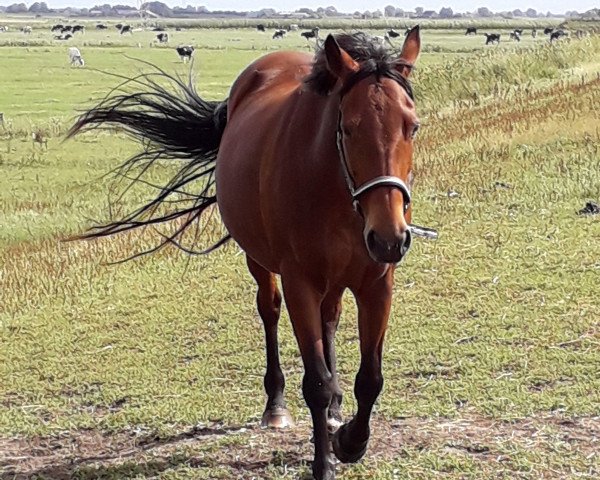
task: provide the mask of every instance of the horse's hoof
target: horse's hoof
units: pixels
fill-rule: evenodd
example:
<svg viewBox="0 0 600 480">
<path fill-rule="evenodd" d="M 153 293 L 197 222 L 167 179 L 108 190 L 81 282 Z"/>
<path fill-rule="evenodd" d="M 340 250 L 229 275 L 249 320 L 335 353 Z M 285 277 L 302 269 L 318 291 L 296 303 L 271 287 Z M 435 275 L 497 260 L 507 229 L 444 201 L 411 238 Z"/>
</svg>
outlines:
<svg viewBox="0 0 600 480">
<path fill-rule="evenodd" d="M 360 460 L 366 453 L 368 441 L 357 445 L 348 446 L 348 441 L 345 435 L 347 429 L 347 425 L 344 425 L 338 429 L 333 436 L 332 441 L 332 447 L 335 455 L 341 463 L 354 463 Z"/>
<path fill-rule="evenodd" d="M 291 416 L 289 412 L 286 408 L 280 407 L 270 409 L 266 409 L 262 417 L 261 424 L 261 428 L 270 428 L 281 429 L 293 427 L 294 423 Z"/>
</svg>

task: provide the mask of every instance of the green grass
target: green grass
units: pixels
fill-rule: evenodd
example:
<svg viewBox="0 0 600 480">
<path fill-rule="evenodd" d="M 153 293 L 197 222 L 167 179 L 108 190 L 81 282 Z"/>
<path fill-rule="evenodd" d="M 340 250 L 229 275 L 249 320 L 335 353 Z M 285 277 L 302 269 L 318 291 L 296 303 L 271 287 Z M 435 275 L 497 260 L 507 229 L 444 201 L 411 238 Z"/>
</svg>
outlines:
<svg viewBox="0 0 600 480">
<path fill-rule="evenodd" d="M 597 218 L 575 215 L 587 200 L 600 200 L 600 118 L 596 106 L 600 101 L 600 40 L 596 37 L 550 47 L 544 44 L 487 49 L 458 31 L 425 31 L 426 49 L 414 82 L 424 126 L 416 152 L 415 221 L 439 228 L 438 242 L 418 242 L 396 276 L 395 300 L 384 358 L 386 384 L 376 410 L 379 432 L 365 463 L 344 469 L 343 478 L 541 478 L 594 477 L 599 471 L 591 437 L 600 407 L 599 259 L 596 252 L 600 229 Z M 68 68 L 65 45 L 1 46 L 0 109 L 7 119 L 0 136 L 0 453 L 15 436 L 35 441 L 42 434 L 77 439 L 89 429 L 115 441 L 134 433 L 171 440 L 149 452 L 77 463 L 68 471 L 78 478 L 236 478 L 244 468 L 259 478 L 296 478 L 309 469 L 308 413 L 300 393 L 302 366 L 286 313 L 281 323 L 281 349 L 289 406 L 301 429 L 289 438 L 251 430 L 183 441 L 172 438 L 198 424 L 232 427 L 255 425 L 262 414 L 264 355 L 262 328 L 254 307 L 255 288 L 237 248 L 233 244 L 207 257 L 191 258 L 172 250 L 114 267 L 103 263 L 128 256 L 157 238 L 129 236 L 95 242 L 62 243 L 58 240 L 108 216 L 108 181 L 99 177 L 135 151 L 135 146 L 117 134 L 88 134 L 63 144 L 62 138 L 75 113 L 106 93 L 118 80 L 87 67 L 130 76 L 145 67 L 122 56 L 127 54 L 186 75 L 187 71 L 170 48 L 137 48 L 137 39 L 112 38 L 107 46 L 95 31 L 85 36 L 86 69 Z M 273 45 L 249 30 L 181 31 L 183 38 L 202 41 L 194 67 L 200 92 L 208 98 L 224 98 L 239 70 Z M 359 362 L 354 302 L 348 295 L 337 341 L 346 415 L 353 413 L 352 382 Z M 47 148 L 31 142 L 31 132 L 41 129 L 49 140 Z M 454 424 L 456 435 L 441 435 L 443 422 Z M 48 34 L 36 30 L 32 43 L 47 42 Z M 303 43 L 290 38 L 282 46 L 303 49 Z M 146 193 L 137 189 L 128 202 L 140 201 Z M 0 455 L 0 469 L 16 467 Z M 231 463 L 237 454 L 243 466 Z"/>
</svg>

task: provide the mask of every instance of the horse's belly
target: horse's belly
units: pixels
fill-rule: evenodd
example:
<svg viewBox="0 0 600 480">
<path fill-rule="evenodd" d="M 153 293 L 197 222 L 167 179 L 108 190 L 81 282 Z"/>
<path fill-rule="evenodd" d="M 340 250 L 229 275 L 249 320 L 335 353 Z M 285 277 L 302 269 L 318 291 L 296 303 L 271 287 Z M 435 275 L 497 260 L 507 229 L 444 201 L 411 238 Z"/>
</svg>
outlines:
<svg viewBox="0 0 600 480">
<path fill-rule="evenodd" d="M 278 273 L 279 261 L 274 255 L 270 247 L 269 236 L 264 223 L 260 194 L 260 155 L 257 149 L 252 148 L 257 142 L 257 138 L 249 139 L 240 138 L 231 128 L 223 137 L 216 164 L 216 179 L 217 201 L 222 219 L 231 236 L 250 257 L 270 271 Z"/>
</svg>

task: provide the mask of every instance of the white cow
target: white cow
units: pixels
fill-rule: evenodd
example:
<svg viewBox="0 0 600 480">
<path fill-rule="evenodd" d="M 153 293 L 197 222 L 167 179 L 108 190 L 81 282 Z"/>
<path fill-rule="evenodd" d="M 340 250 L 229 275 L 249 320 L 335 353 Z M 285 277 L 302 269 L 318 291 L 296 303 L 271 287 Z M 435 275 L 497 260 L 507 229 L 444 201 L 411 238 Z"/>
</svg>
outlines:
<svg viewBox="0 0 600 480">
<path fill-rule="evenodd" d="M 68 52 L 69 56 L 70 64 L 72 66 L 74 65 L 84 67 L 85 63 L 78 48 L 74 47 L 70 47 Z"/>
</svg>

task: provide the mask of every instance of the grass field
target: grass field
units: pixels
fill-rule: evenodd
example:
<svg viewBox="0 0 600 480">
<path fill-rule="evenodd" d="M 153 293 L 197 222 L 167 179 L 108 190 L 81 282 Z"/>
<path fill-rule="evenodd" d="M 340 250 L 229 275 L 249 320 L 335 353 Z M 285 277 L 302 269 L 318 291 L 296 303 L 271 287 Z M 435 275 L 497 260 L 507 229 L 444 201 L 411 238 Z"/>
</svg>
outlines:
<svg viewBox="0 0 600 480">
<path fill-rule="evenodd" d="M 108 217 L 110 180 L 102 177 L 137 148 L 119 134 L 95 133 L 62 142 L 76 113 L 107 93 L 120 80 L 106 73 L 129 75 L 150 68 L 130 56 L 188 76 L 190 66 L 182 65 L 171 45 L 192 42 L 198 47 L 192 69 L 200 92 L 210 99 L 224 98 L 239 71 L 254 58 L 276 48 L 307 49 L 299 34 L 278 43 L 252 29 L 192 29 L 173 33 L 170 47 L 149 46 L 154 34 L 140 31 L 129 37 L 91 32 L 68 43 L 80 47 L 87 67 L 69 68 L 66 45 L 52 40 L 47 28 L 39 24 L 27 38 L 19 32 L 0 33 L 0 110 L 5 116 L 0 131 L 0 478 L 301 478 L 310 471 L 309 414 L 300 392 L 302 365 L 287 318 L 282 320 L 281 347 L 289 406 L 299 426 L 288 432 L 265 432 L 256 428 L 265 403 L 262 385 L 264 358 L 262 327 L 254 306 L 255 287 L 234 244 L 203 258 L 190 258 L 175 249 L 116 266 L 106 266 L 158 241 L 150 234 L 90 242 L 63 243 L 59 240 Z M 385 386 L 374 417 L 374 438 L 364 462 L 337 468 L 343 479 L 506 478 L 599 478 L 600 437 L 600 224 L 597 217 L 576 214 L 588 200 L 600 201 L 600 37 L 594 36 L 550 46 L 544 37 L 484 48 L 482 37 L 464 37 L 464 29 L 424 29 L 424 51 L 414 81 L 423 127 L 416 148 L 415 222 L 440 229 L 438 242 L 418 242 L 396 276 L 395 302 L 384 357 Z M 351 387 L 358 363 L 357 331 L 353 301 L 348 296 L 338 336 L 339 368 L 345 392 L 344 413 L 349 417 L 355 408 Z M 141 201 L 149 192 L 134 190 L 125 205 Z M 32 142 L 33 131 L 48 139 L 47 145 Z"/>
</svg>

